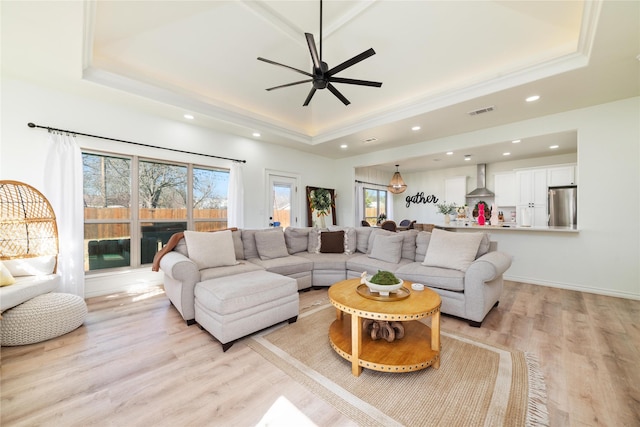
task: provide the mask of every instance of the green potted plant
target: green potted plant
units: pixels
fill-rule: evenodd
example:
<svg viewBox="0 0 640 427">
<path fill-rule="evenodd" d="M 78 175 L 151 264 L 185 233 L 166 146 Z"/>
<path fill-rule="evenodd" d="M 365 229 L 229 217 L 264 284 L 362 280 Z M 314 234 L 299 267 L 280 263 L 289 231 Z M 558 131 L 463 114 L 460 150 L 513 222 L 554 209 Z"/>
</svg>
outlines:
<svg viewBox="0 0 640 427">
<path fill-rule="evenodd" d="M 438 212 L 444 215 L 445 223 L 445 224 L 449 224 L 450 222 L 450 215 L 454 214 L 456 211 L 456 204 L 454 203 L 447 204 L 445 200 L 445 202 L 436 204 L 436 209 L 437 207 Z"/>
</svg>

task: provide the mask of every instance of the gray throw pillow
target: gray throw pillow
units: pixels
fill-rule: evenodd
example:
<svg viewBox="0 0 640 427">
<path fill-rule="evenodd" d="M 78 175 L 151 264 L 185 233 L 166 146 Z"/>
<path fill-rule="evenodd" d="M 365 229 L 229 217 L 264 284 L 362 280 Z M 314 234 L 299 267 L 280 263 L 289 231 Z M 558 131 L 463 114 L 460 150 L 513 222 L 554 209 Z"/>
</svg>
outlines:
<svg viewBox="0 0 640 427">
<path fill-rule="evenodd" d="M 368 257 L 391 263 L 399 263 L 401 258 L 402 252 L 403 237 L 401 234 L 391 233 L 391 235 L 378 234 L 374 237 L 371 252 Z"/>
<path fill-rule="evenodd" d="M 309 231 L 308 240 L 308 244 L 307 251 L 310 253 L 319 253 L 320 249 L 321 242 L 320 237 L 320 233 L 323 231 L 328 231 L 325 229 L 313 228 Z"/>
<path fill-rule="evenodd" d="M 289 256 L 285 241 L 284 232 L 264 231 L 255 233 L 255 238 L 256 246 L 260 259 L 265 260 L 280 258 Z"/>
<path fill-rule="evenodd" d="M 415 262 L 423 262 L 425 258 L 429 244 L 431 236 L 431 232 L 419 231 L 416 237 L 416 247 Z"/>
<path fill-rule="evenodd" d="M 434 229 L 432 234 L 423 265 L 433 267 L 447 268 L 466 272 L 467 269 L 475 259 L 478 248 L 483 237 L 482 233 L 449 232 L 444 230 Z"/>
</svg>

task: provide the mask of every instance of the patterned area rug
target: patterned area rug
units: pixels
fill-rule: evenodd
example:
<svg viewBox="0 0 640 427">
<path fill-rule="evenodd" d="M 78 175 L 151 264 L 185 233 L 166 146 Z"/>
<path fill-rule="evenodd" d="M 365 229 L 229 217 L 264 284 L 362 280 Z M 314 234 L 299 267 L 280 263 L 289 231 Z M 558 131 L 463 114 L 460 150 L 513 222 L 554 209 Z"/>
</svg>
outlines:
<svg viewBox="0 0 640 427">
<path fill-rule="evenodd" d="M 548 426 L 545 386 L 536 361 L 531 355 L 483 343 L 476 340 L 442 332 L 441 337 L 442 348 L 440 369 L 429 368 L 419 371 L 399 374 L 378 372 L 365 369 L 359 377 L 351 376 L 351 365 L 331 348 L 328 338 L 328 329 L 335 317 L 335 309 L 328 304 L 303 313 L 296 323 L 271 329 L 254 336 L 246 342 L 249 346 L 300 383 L 304 385 L 361 426 Z"/>
</svg>

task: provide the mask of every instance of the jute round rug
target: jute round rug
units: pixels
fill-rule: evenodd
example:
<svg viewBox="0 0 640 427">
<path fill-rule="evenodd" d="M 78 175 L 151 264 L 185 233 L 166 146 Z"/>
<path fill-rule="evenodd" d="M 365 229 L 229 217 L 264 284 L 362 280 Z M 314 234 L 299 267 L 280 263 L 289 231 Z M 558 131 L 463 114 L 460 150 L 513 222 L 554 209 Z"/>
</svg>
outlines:
<svg viewBox="0 0 640 427">
<path fill-rule="evenodd" d="M 399 374 L 378 372 L 365 369 L 359 377 L 352 376 L 350 363 L 333 351 L 328 340 L 328 329 L 335 316 L 335 309 L 330 305 L 323 305 L 301 315 L 296 323 L 267 330 L 247 340 L 249 346 L 279 368 L 362 426 L 548 426 L 544 382 L 534 357 L 519 351 L 509 350 L 445 332 L 441 334 L 441 369 L 428 368 L 420 371 Z"/>
</svg>

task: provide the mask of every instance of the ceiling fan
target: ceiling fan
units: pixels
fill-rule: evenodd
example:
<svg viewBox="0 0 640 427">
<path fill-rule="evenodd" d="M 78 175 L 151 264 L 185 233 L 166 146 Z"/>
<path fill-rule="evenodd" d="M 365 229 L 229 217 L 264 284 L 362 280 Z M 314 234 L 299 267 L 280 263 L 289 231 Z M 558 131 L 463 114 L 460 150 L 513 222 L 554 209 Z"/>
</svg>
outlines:
<svg viewBox="0 0 640 427">
<path fill-rule="evenodd" d="M 345 105 L 349 105 L 350 101 L 340 93 L 336 87 L 331 83 L 339 83 L 377 87 L 381 87 L 383 83 L 379 82 L 337 77 L 335 75 L 347 68 L 352 66 L 375 54 L 375 51 L 371 48 L 336 66 L 330 69 L 326 62 L 322 62 L 322 0 L 320 0 L 320 34 L 319 55 L 318 53 L 313 35 L 309 33 L 305 33 L 307 43 L 313 64 L 313 68 L 311 73 L 289 66 L 260 57 L 256 59 L 267 63 L 284 67 L 305 75 L 311 78 L 265 89 L 268 91 L 310 82 L 312 82 L 312 88 L 302 106 L 308 106 L 317 89 L 328 89 Z"/>
</svg>

